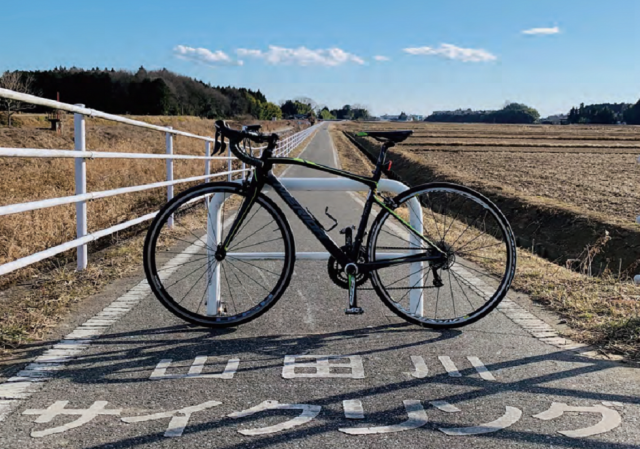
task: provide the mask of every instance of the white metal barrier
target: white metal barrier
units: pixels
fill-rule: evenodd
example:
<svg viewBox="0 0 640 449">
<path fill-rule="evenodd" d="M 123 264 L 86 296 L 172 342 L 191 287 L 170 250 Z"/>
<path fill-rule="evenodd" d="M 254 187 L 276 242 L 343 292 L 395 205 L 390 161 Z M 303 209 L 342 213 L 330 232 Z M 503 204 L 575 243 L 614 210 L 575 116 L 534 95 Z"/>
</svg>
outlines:
<svg viewBox="0 0 640 449">
<path fill-rule="evenodd" d="M 87 108 L 83 105 L 72 105 L 0 88 L 0 97 L 74 113 L 75 141 L 75 150 L 16 148 L 0 148 L 0 157 L 75 158 L 75 195 L 10 205 L 0 206 L 0 216 L 52 207 L 67 204 L 76 203 L 76 239 L 17 260 L 0 265 L 0 276 L 77 247 L 77 268 L 82 271 L 87 265 L 87 244 L 98 239 L 154 218 L 157 211 L 99 231 L 88 233 L 86 202 L 89 200 L 163 187 L 167 187 L 167 200 L 173 198 L 173 185 L 197 181 L 208 181 L 215 177 L 226 175 L 230 182 L 234 174 L 248 172 L 243 163 L 241 169 L 233 169 L 232 162 L 237 159 L 229 152 L 227 156 L 211 157 L 211 151 L 214 138 L 210 136 L 202 136 L 166 127 L 159 126 Z M 166 159 L 166 181 L 142 185 L 90 193 L 86 191 L 86 158 Z M 87 116 L 94 118 L 100 118 L 133 126 L 163 132 L 166 136 L 166 154 L 130 153 L 87 151 L 85 120 Z M 205 160 L 204 175 L 174 180 L 173 164 L 176 159 L 189 160 Z M 177 135 L 204 141 L 204 156 L 184 155 L 173 155 L 173 138 Z M 321 125 L 317 124 L 302 131 L 279 140 L 276 155 L 286 156 L 316 130 Z M 211 173 L 210 160 L 228 160 L 228 171 Z"/>
<path fill-rule="evenodd" d="M 342 178 L 281 178 L 280 181 L 289 191 L 368 191 L 368 186 L 356 181 Z M 222 206 L 225 200 L 224 196 L 217 194 L 210 201 L 208 216 L 213 218 L 207 225 L 207 240 L 208 256 L 210 261 L 214 260 L 215 252 L 212 248 L 217 248 L 223 224 L 221 218 Z M 413 287 L 410 291 L 410 312 L 423 317 L 423 292 L 421 288 L 423 285 L 422 262 L 415 262 L 410 265 L 409 285 Z M 220 307 L 220 272 L 218 263 L 209 262 L 210 267 L 215 266 L 213 273 L 209 273 L 208 278 L 212 280 L 208 287 L 207 314 L 211 316 L 216 315 Z M 409 200 L 410 216 L 410 225 L 421 234 L 423 230 L 423 222 L 422 209 L 419 201 L 415 197 Z M 284 259 L 284 253 L 274 253 L 270 252 L 254 253 L 228 253 L 233 257 L 246 260 L 255 259 Z M 378 190 L 398 194 L 410 189 L 404 184 L 394 180 L 383 179 L 378 182 Z M 296 252 L 296 260 L 327 260 L 331 254 L 327 252 Z M 420 249 L 410 250 L 406 253 L 385 253 L 383 257 L 400 257 L 417 253 Z M 409 240 L 411 247 L 421 248 L 421 241 L 413 234 L 409 234 Z M 397 228 L 398 234 L 408 234 L 405 230 Z M 231 225 L 231 219 L 228 219 L 224 226 Z"/>
</svg>

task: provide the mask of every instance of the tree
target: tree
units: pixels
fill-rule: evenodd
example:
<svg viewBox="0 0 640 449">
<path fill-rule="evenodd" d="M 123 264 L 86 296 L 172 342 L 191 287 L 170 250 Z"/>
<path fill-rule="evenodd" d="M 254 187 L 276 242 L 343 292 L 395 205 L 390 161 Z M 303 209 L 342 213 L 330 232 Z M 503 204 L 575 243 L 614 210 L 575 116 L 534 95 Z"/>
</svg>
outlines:
<svg viewBox="0 0 640 449">
<path fill-rule="evenodd" d="M 636 104 L 631 107 L 624 112 L 624 120 L 627 124 L 631 124 L 640 125 L 640 99 Z"/>
<path fill-rule="evenodd" d="M 400 116 L 399 114 L 398 120 L 402 121 L 406 121 L 408 117 L 408 116 L 405 112 L 401 112 Z"/>
<path fill-rule="evenodd" d="M 469 109 L 433 114 L 426 118 L 425 121 L 434 122 L 455 122 L 478 123 L 533 123 L 538 120 L 540 116 L 537 110 L 523 104 L 514 103 L 510 103 L 502 109 L 495 111 L 473 111 Z"/>
<path fill-rule="evenodd" d="M 16 71 L 12 72 L 6 71 L 0 78 L 0 88 L 11 90 L 18 93 L 33 94 L 33 87 L 32 89 L 33 79 L 31 76 L 23 76 L 20 72 Z M 35 105 L 29 104 L 17 100 L 5 98 L 0 98 L 0 106 L 5 113 L 8 127 L 12 127 L 12 116 L 17 112 L 35 108 Z"/>
<path fill-rule="evenodd" d="M 287 100 L 281 104 L 280 109 L 281 107 L 282 114 L 285 118 L 289 117 L 293 117 L 297 115 L 302 115 L 306 116 L 314 111 L 310 104 L 304 103 L 297 100 Z"/>
<path fill-rule="evenodd" d="M 326 106 L 320 110 L 318 114 L 321 119 L 326 120 L 332 120 L 336 118 Z"/>
<path fill-rule="evenodd" d="M 309 105 L 310 109 L 315 110 L 318 106 L 316 102 L 312 99 L 308 97 L 306 97 L 300 96 L 302 97 L 297 97 L 293 100 L 295 101 L 302 104 Z"/>
<path fill-rule="evenodd" d="M 282 118 L 282 113 L 281 108 L 270 102 L 266 102 L 261 104 L 259 119 L 264 120 L 271 120 L 274 116 L 277 120 Z"/>
</svg>

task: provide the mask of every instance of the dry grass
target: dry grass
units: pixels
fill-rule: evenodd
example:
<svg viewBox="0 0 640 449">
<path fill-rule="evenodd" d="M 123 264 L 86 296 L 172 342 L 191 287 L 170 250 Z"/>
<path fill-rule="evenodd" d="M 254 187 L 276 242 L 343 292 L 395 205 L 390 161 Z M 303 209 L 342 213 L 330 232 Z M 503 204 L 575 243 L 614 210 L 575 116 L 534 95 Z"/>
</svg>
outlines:
<svg viewBox="0 0 640 449">
<path fill-rule="evenodd" d="M 586 249 L 581 256 L 572 261 L 572 269 L 555 264 L 523 249 L 518 250 L 518 264 L 513 288 L 528 294 L 535 301 L 542 303 L 562 316 L 570 327 L 567 336 L 577 341 L 597 346 L 607 351 L 621 354 L 631 360 L 640 360 L 640 289 L 618 272 L 605 271 L 604 275 L 597 277 L 589 276 L 591 261 L 608 244 L 608 236 L 603 236 L 598 242 Z M 462 157 L 457 159 L 444 159 L 442 154 L 436 154 L 433 159 L 419 160 L 416 156 L 416 164 L 421 163 L 440 169 L 446 165 L 450 175 L 454 175 L 463 182 L 473 179 L 475 183 L 491 181 L 497 183 L 501 176 L 509 179 L 508 170 L 492 171 L 486 167 L 494 168 L 499 158 L 495 158 L 493 167 L 488 160 L 485 164 L 478 164 L 476 159 L 461 161 Z M 344 167 L 355 172 L 359 167 L 362 174 L 369 172 L 372 165 L 368 160 L 363 164 L 361 152 L 339 131 L 345 126 L 336 126 L 333 131 L 333 137 Z M 593 167 L 591 172 L 579 165 L 575 169 L 591 177 L 580 181 L 586 183 L 607 185 L 601 177 L 604 166 Z M 559 162 L 541 154 L 536 164 L 552 165 Z M 548 176 L 546 184 L 555 189 L 562 188 L 564 183 Z M 513 165 L 509 169 L 520 174 L 531 170 L 531 166 Z M 572 182 L 568 182 L 567 190 L 570 191 L 577 179 L 574 171 Z M 491 266 L 481 259 L 475 261 L 490 271 Z M 350 129 L 363 127 L 356 125 L 349 125 Z M 466 160 L 474 155 L 464 154 Z M 559 163 L 566 169 L 571 165 Z M 564 174 L 571 179 L 571 172 Z M 563 171 L 552 171 L 556 175 Z M 442 163 L 443 159 L 452 166 Z M 539 190 L 541 184 L 535 186 Z"/>
<path fill-rule="evenodd" d="M 96 254 L 91 247 L 89 269 L 79 274 L 69 262 L 74 259 L 75 251 L 5 276 L 0 281 L 0 352 L 40 337 L 68 310 L 69 306 L 95 293 L 115 279 L 139 269 L 141 263 L 145 224 L 100 241 L 100 246 L 109 248 Z M 71 205 L 0 217 L 0 264 L 73 239 L 75 235 L 75 207 Z M 73 162 L 69 160 L 51 159 L 0 158 L 0 205 L 74 194 Z M 88 162 L 87 191 L 96 191 L 160 181 L 165 178 L 165 161 L 146 161 L 102 159 Z M 97 120 L 89 120 L 87 126 L 87 148 L 95 150 L 165 153 L 163 134 Z M 97 200 L 89 203 L 89 232 L 98 230 L 158 209 L 166 200 L 166 190 L 161 189 Z M 16 147 L 73 149 L 72 130 L 67 129 L 65 135 L 59 136 L 37 127 L 42 125 L 37 116 L 22 115 L 22 128 L 0 129 L 0 147 Z M 136 117 L 143 120 L 202 135 L 210 134 L 214 122 L 192 117 Z M 175 178 L 201 175 L 204 171 L 204 161 L 175 161 Z M 203 155 L 205 142 L 179 137 L 174 142 L 174 153 Z M 287 128 L 297 132 L 301 127 L 293 121 L 263 122 L 264 130 L 271 131 Z M 212 172 L 225 170 L 227 161 L 212 162 Z M 176 194 L 189 186 L 176 186 Z M 243 124 L 232 121 L 231 126 Z"/>
<path fill-rule="evenodd" d="M 75 235 L 75 204 L 0 217 L 0 265 L 73 239 Z M 0 158 L 0 205 L 19 203 L 74 194 L 74 163 L 72 159 Z M 165 160 L 96 159 L 87 162 L 87 192 L 94 192 L 162 181 L 166 180 L 166 164 Z M 87 149 L 104 151 L 165 154 L 165 136 L 161 133 L 98 119 L 87 119 Z M 88 231 L 93 232 L 156 210 L 166 199 L 165 187 L 136 193 L 132 193 L 91 201 L 88 205 Z M 73 149 L 73 121 L 68 117 L 65 134 L 61 136 L 35 127 L 42 124 L 36 116 L 21 116 L 23 128 L 0 129 L 0 147 Z M 213 121 L 191 117 L 135 117 L 151 123 L 168 126 L 201 135 L 213 135 Z M 204 161 L 176 160 L 174 164 L 174 179 L 204 175 Z M 178 136 L 174 140 L 175 154 L 204 155 L 205 146 L 203 141 Z M 267 130 L 287 128 L 298 129 L 294 122 L 263 122 Z M 30 273 L 30 268 L 2 278 L 0 288 Z M 226 161 L 212 161 L 212 172 L 226 170 Z M 175 194 L 187 188 L 191 184 L 182 184 L 174 186 Z"/>
<path fill-rule="evenodd" d="M 343 125 L 343 129 L 357 130 L 366 129 L 413 129 L 415 134 L 392 150 L 426 163 L 433 171 L 479 189 L 502 190 L 532 202 L 544 201 L 570 209 L 576 209 L 603 221 L 632 227 L 639 212 L 640 196 L 637 181 L 640 177 L 640 165 L 635 161 L 640 152 L 640 126 L 583 126 L 440 124 L 417 122 L 412 123 L 372 123 Z M 548 143 L 540 138 L 569 140 L 562 143 Z M 580 139 L 599 140 L 588 145 Z M 623 145 L 615 139 L 625 138 Z M 517 139 L 517 144 L 504 139 Z M 443 140 L 448 135 L 456 139 Z M 426 140 L 425 135 L 435 136 Z"/>
</svg>

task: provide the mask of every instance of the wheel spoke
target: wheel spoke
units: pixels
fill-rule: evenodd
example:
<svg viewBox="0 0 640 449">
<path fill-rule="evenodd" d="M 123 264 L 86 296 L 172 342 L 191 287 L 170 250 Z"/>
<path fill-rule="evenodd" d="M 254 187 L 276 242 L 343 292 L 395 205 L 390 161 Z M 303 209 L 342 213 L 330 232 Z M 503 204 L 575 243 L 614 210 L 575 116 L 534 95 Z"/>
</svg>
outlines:
<svg viewBox="0 0 640 449">
<path fill-rule="evenodd" d="M 248 262 L 245 260 L 238 258 L 233 257 L 231 256 L 227 256 L 227 258 L 235 260 L 246 264 L 256 268 L 256 269 L 260 270 L 265 271 L 272 274 L 276 276 L 280 276 L 280 274 L 274 272 L 258 266 Z"/>
<path fill-rule="evenodd" d="M 503 220 L 492 205 L 472 192 L 457 190 L 455 186 L 432 186 L 418 192 L 411 198 L 420 198 L 422 203 L 426 237 L 430 239 L 448 256 L 445 260 L 431 260 L 427 267 L 422 268 L 424 276 L 420 276 L 420 270 L 410 269 L 403 273 L 401 268 L 409 268 L 409 262 L 393 266 L 393 270 L 379 269 L 371 272 L 377 291 L 398 307 L 398 313 L 411 321 L 416 320 L 427 326 L 442 327 L 452 327 L 466 323 L 476 312 L 475 290 L 469 290 L 468 281 L 478 278 L 484 279 L 492 285 L 495 278 L 503 282 L 513 273 L 506 268 L 513 258 L 509 246 L 511 236 L 505 229 Z M 406 234 L 392 233 L 391 221 L 378 224 L 371 252 L 377 260 L 392 252 L 414 252 L 419 244 L 410 242 Z M 410 292 L 416 290 L 424 292 L 425 307 L 423 316 L 415 316 L 403 309 Z M 438 287 L 428 280 L 432 271 L 440 274 L 442 286 Z M 409 199 L 405 199 L 395 210 L 403 213 Z M 427 298 L 426 293 L 433 288 L 438 289 L 434 296 Z M 392 295 L 393 290 L 405 290 L 394 299 Z M 409 215 L 413 220 L 418 214 L 409 208 Z M 415 283 L 406 281 L 417 274 L 419 278 Z M 447 243 L 441 249 L 440 242 Z M 420 247 L 428 246 L 421 241 Z M 387 213 L 385 220 L 392 216 Z M 455 272 L 455 266 L 461 268 Z M 417 284 L 424 281 L 422 287 Z M 491 275 L 495 272 L 504 274 Z"/>
<path fill-rule="evenodd" d="M 238 248 L 235 248 L 236 251 L 256 246 L 261 244 L 268 243 L 279 240 L 280 240 L 284 239 L 281 237 L 277 237 L 277 238 L 264 241 L 249 245 Z"/>
<path fill-rule="evenodd" d="M 452 272 L 453 274 L 454 279 L 458 284 L 465 297 L 469 303 L 473 312 L 475 312 L 475 308 L 469 299 L 468 296 L 465 291 L 458 278 L 458 275 L 454 272 Z M 450 272 L 452 271 L 450 270 L 449 270 Z"/>
<path fill-rule="evenodd" d="M 256 231 L 250 234 L 242 240 L 241 241 L 236 243 L 236 245 L 238 245 L 257 234 L 259 232 L 270 224 L 274 222 L 275 220 L 272 219 L 269 223 L 266 224 Z M 235 247 L 229 248 L 228 252 L 237 247 L 233 246 Z M 239 232 L 235 235 L 240 235 L 240 232 Z M 246 222 L 245 225 L 247 224 Z"/>
<path fill-rule="evenodd" d="M 151 240 L 156 245 L 145 253 L 145 266 L 155 259 L 147 255 L 155 253 L 157 260 L 164 253 L 163 261 L 178 254 L 179 259 L 165 267 L 156 265 L 149 271 L 161 275 L 148 279 L 162 303 L 181 318 L 214 327 L 233 325 L 253 319 L 262 311 L 278 300 L 283 291 L 282 287 L 293 270 L 293 263 L 285 262 L 291 260 L 291 236 L 281 211 L 266 198 L 258 197 L 236 234 L 225 259 L 218 261 L 213 256 L 220 240 L 224 241 L 229 232 L 229 223 L 237 214 L 237 205 L 247 201 L 247 197 L 239 188 L 224 186 L 207 185 L 197 192 L 180 200 L 164 213 L 162 222 L 153 222 Z M 278 262 L 249 260 L 233 257 L 233 252 L 254 251 L 264 249 L 285 254 L 285 261 Z M 217 309 L 213 315 L 207 315 L 207 300 L 221 300 L 225 307 L 226 314 Z M 214 197 L 221 203 L 222 210 L 211 208 L 202 210 L 203 200 Z M 217 280 L 220 297 L 208 299 L 211 283 Z M 175 227 L 171 230 L 166 224 L 169 216 L 174 216 Z M 223 227 L 212 230 L 213 221 L 222 219 Z M 184 248 L 191 248 L 186 254 Z"/>
<path fill-rule="evenodd" d="M 250 280 L 254 283 L 262 288 L 266 291 L 269 292 L 269 289 L 268 289 L 248 275 L 234 265 L 231 261 L 227 259 L 230 265 L 243 274 Z"/>
</svg>

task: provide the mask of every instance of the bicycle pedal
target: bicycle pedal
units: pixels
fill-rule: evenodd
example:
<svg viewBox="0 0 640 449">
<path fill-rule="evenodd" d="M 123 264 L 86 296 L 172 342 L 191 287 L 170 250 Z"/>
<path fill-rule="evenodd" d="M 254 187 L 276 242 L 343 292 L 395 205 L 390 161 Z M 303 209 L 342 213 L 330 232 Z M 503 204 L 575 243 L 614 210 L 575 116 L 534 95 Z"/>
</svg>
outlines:
<svg viewBox="0 0 640 449">
<path fill-rule="evenodd" d="M 348 315 L 359 315 L 364 313 L 364 309 L 360 307 L 351 307 L 353 308 L 349 308 L 345 309 L 345 314 Z"/>
</svg>

